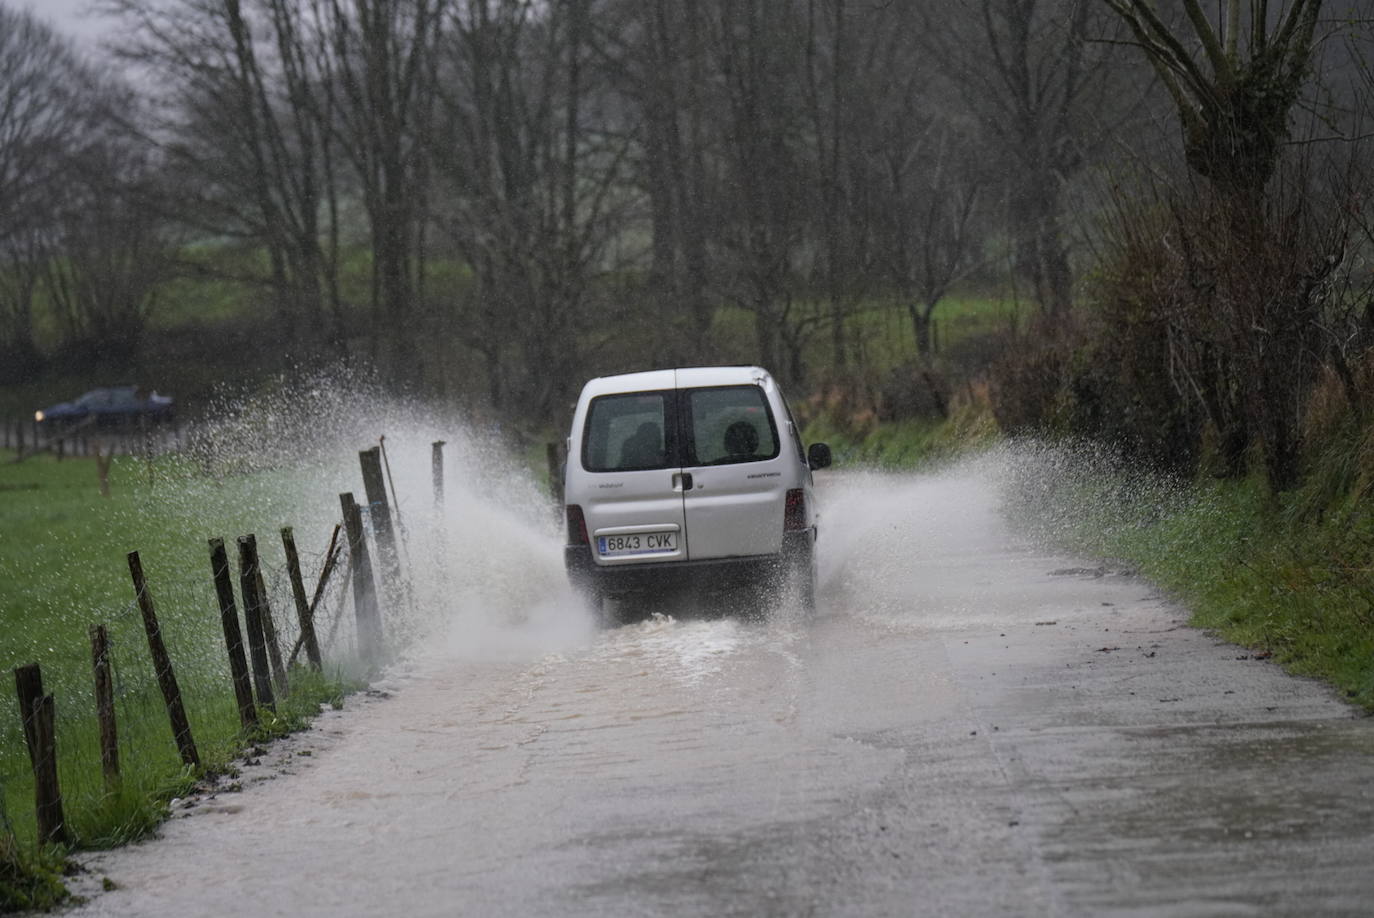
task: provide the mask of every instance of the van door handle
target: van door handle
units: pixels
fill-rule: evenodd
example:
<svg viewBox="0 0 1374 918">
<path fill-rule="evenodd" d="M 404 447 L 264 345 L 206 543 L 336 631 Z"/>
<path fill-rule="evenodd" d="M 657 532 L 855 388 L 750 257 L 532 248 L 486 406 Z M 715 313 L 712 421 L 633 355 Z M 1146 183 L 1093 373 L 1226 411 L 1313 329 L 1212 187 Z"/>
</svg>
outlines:
<svg viewBox="0 0 1374 918">
<path fill-rule="evenodd" d="M 674 473 L 673 478 L 673 490 L 678 491 L 690 491 L 693 487 L 693 479 L 691 473 Z"/>
</svg>

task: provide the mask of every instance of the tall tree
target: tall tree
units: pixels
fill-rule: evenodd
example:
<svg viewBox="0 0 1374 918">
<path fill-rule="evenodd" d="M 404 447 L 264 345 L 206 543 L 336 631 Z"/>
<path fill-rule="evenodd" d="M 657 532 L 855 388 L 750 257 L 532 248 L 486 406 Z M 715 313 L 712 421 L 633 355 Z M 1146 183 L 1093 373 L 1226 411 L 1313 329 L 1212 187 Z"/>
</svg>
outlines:
<svg viewBox="0 0 1374 918">
<path fill-rule="evenodd" d="M 805 237 L 808 194 L 803 157 L 803 101 L 797 92 L 805 48 L 805 20 L 799 16 L 795 0 L 713 0 L 707 20 L 708 49 L 719 84 L 722 126 L 721 196 L 718 201 L 721 268 L 727 281 L 726 296 L 752 314 L 759 361 L 793 381 L 801 367 L 782 363 L 786 350 L 800 354 L 795 337 L 801 301 L 796 288 L 797 260 Z"/>
<path fill-rule="evenodd" d="M 986 128 L 990 152 L 1004 165 L 1007 215 L 1018 272 L 1030 283 L 1035 300 L 1054 324 L 1066 314 L 1072 300 L 1072 271 L 1066 222 L 1066 190 L 1118 125 L 1133 113 L 1139 93 L 1131 87 L 1133 76 L 1113 51 L 1113 20 L 1094 0 L 951 0 L 946 4 L 920 4 L 912 8 L 928 52 L 941 62 L 954 91 Z"/>
<path fill-rule="evenodd" d="M 45 264 L 54 255 L 59 229 L 54 215 L 72 153 L 79 149 L 95 115 L 86 99 L 98 82 L 90 69 L 78 58 L 71 45 L 28 12 L 14 10 L 0 2 L 0 382 L 18 382 L 34 376 L 43 361 L 35 336 L 34 309 Z"/>
<path fill-rule="evenodd" d="M 1197 0 L 1181 0 L 1188 25 L 1167 23 L 1152 0 L 1102 0 L 1124 21 L 1176 105 L 1187 163 L 1233 201 L 1256 205 L 1277 165 L 1282 145 L 1289 137 L 1291 111 L 1308 79 L 1322 0 L 1289 0 L 1274 12 L 1268 0 L 1222 0 L 1214 20 Z"/>
<path fill-rule="evenodd" d="M 327 84 L 332 75 L 321 29 L 321 0 L 186 0 L 165 4 L 154 0 L 106 0 L 105 8 L 126 20 L 130 37 L 116 47 L 120 57 L 144 72 L 156 114 L 149 125 L 129 125 L 155 147 L 177 190 L 162 203 L 165 213 L 200 235 L 222 237 L 262 247 L 268 267 L 265 276 L 253 270 L 235 278 L 267 289 L 282 337 L 298 358 L 326 351 L 337 357 L 346 352 L 345 310 L 339 290 L 339 198 L 341 187 Z M 201 271 L 204 266 L 194 262 L 184 267 Z"/>
<path fill-rule="evenodd" d="M 66 333 L 65 357 L 74 366 L 98 365 L 115 368 L 133 367 L 161 284 L 169 276 L 170 246 L 165 224 L 153 202 L 164 193 L 155 187 L 159 179 L 148 152 L 113 131 L 91 139 L 70 164 L 67 181 L 52 207 L 60 227 L 55 246 L 61 257 L 48 258 L 45 267 L 45 292 Z"/>
<path fill-rule="evenodd" d="M 321 20 L 332 55 L 330 89 L 336 137 L 354 169 L 368 221 L 372 258 L 373 342 L 383 344 L 379 360 L 390 380 L 401 388 L 414 388 L 423 376 L 417 341 L 417 304 L 424 298 L 425 232 L 429 216 L 430 168 L 438 53 L 451 0 L 326 0 Z"/>
<path fill-rule="evenodd" d="M 603 106 L 605 95 L 588 63 L 592 10 L 589 0 L 476 0 L 455 11 L 444 50 L 436 166 L 443 183 L 444 227 L 459 256 L 472 269 L 475 291 L 456 332 L 485 362 L 488 400 L 496 407 L 513 408 L 532 416 L 548 417 L 576 375 L 588 325 L 593 279 L 605 269 L 609 244 L 628 222 L 617 193 L 625 182 L 626 141 Z"/>
<path fill-rule="evenodd" d="M 936 310 L 955 285 L 983 264 L 983 197 L 988 179 L 979 171 L 973 135 L 945 119 L 914 114 L 893 123 L 872 180 L 883 190 L 878 196 L 874 245 L 893 294 L 907 311 L 920 357 L 927 360 L 932 354 L 932 326 Z"/>
<path fill-rule="evenodd" d="M 711 213 L 716 192 L 709 160 L 715 155 L 716 126 L 710 110 L 712 91 L 705 46 L 703 0 L 618 0 L 605 6 L 593 39 L 598 65 L 607 71 L 613 88 L 627 99 L 633 120 L 628 129 L 636 144 L 631 162 L 635 181 L 645 200 L 650 233 L 646 286 L 650 300 L 664 305 L 660 316 L 678 332 L 670 337 L 674 360 L 710 360 L 710 331 L 720 291 L 710 267 Z"/>
<path fill-rule="evenodd" d="M 858 255 L 851 230 L 855 229 L 849 168 L 854 145 L 862 141 L 851 125 L 852 99 L 858 89 L 852 76 L 860 63 L 855 52 L 850 12 L 845 0 L 806 0 L 806 106 L 809 112 L 819 208 L 816 229 L 819 236 L 819 288 L 828 301 L 832 369 L 843 370 L 849 361 L 846 327 L 850 302 L 854 294 L 852 281 Z"/>
<path fill-rule="evenodd" d="M 1261 446 L 1268 483 L 1275 492 L 1289 488 L 1298 480 L 1303 392 L 1320 363 L 1326 276 L 1340 259 L 1340 249 L 1312 211 L 1300 171 L 1271 197 L 1284 146 L 1290 136 L 1292 110 L 1309 84 L 1322 0 L 1292 0 L 1273 10 L 1267 0 L 1223 0 L 1211 15 L 1198 0 L 1181 0 L 1185 23 L 1171 23 L 1147 0 L 1103 0 L 1126 25 L 1172 97 L 1181 128 L 1186 163 L 1214 189 L 1219 219 L 1194 206 L 1178 205 L 1194 225 L 1180 225 L 1180 234 L 1187 240 L 1187 268 L 1198 319 L 1182 327 L 1184 351 L 1191 359 L 1181 363 L 1221 443 L 1221 459 L 1228 474 L 1242 475 L 1251 443 Z"/>
</svg>

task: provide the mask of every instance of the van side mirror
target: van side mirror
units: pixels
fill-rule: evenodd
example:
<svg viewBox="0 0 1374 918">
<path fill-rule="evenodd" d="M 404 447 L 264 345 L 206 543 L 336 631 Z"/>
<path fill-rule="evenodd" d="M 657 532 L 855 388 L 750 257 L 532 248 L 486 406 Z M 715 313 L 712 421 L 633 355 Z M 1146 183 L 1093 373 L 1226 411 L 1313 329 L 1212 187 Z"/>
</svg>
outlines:
<svg viewBox="0 0 1374 918">
<path fill-rule="evenodd" d="M 832 463 L 832 455 L 830 447 L 825 443 L 818 442 L 810 445 L 807 452 L 807 459 L 810 469 L 814 470 L 828 468 Z"/>
</svg>

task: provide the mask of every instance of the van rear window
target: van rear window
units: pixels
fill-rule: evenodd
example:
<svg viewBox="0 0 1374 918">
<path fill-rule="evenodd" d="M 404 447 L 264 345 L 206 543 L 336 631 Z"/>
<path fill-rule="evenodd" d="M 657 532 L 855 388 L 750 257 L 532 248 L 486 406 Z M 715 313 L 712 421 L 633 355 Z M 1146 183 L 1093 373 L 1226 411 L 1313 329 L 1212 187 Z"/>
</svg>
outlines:
<svg viewBox="0 0 1374 918">
<path fill-rule="evenodd" d="M 687 431 L 687 466 L 717 465 L 768 460 L 779 456 L 779 442 L 776 425 L 763 392 L 759 387 L 751 385 L 711 388 L 685 389 L 688 416 Z"/>
<path fill-rule="evenodd" d="M 618 472 L 667 468 L 674 453 L 672 426 L 668 423 L 670 392 L 642 392 L 603 396 L 594 399 L 590 404 L 583 447 L 583 465 L 589 472 Z"/>
</svg>

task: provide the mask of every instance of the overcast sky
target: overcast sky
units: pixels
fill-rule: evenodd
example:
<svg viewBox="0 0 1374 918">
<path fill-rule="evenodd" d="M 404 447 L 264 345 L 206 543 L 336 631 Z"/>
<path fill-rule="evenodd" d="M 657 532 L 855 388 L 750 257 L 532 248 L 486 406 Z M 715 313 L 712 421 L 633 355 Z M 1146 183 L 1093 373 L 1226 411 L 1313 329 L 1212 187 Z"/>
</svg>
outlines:
<svg viewBox="0 0 1374 918">
<path fill-rule="evenodd" d="M 62 31 L 84 42 L 95 44 L 110 27 L 110 20 L 90 15 L 91 0 L 17 0 L 17 7 L 28 9 L 57 27 Z M 15 0 L 7 0 L 11 6 L 16 5 Z"/>
</svg>

